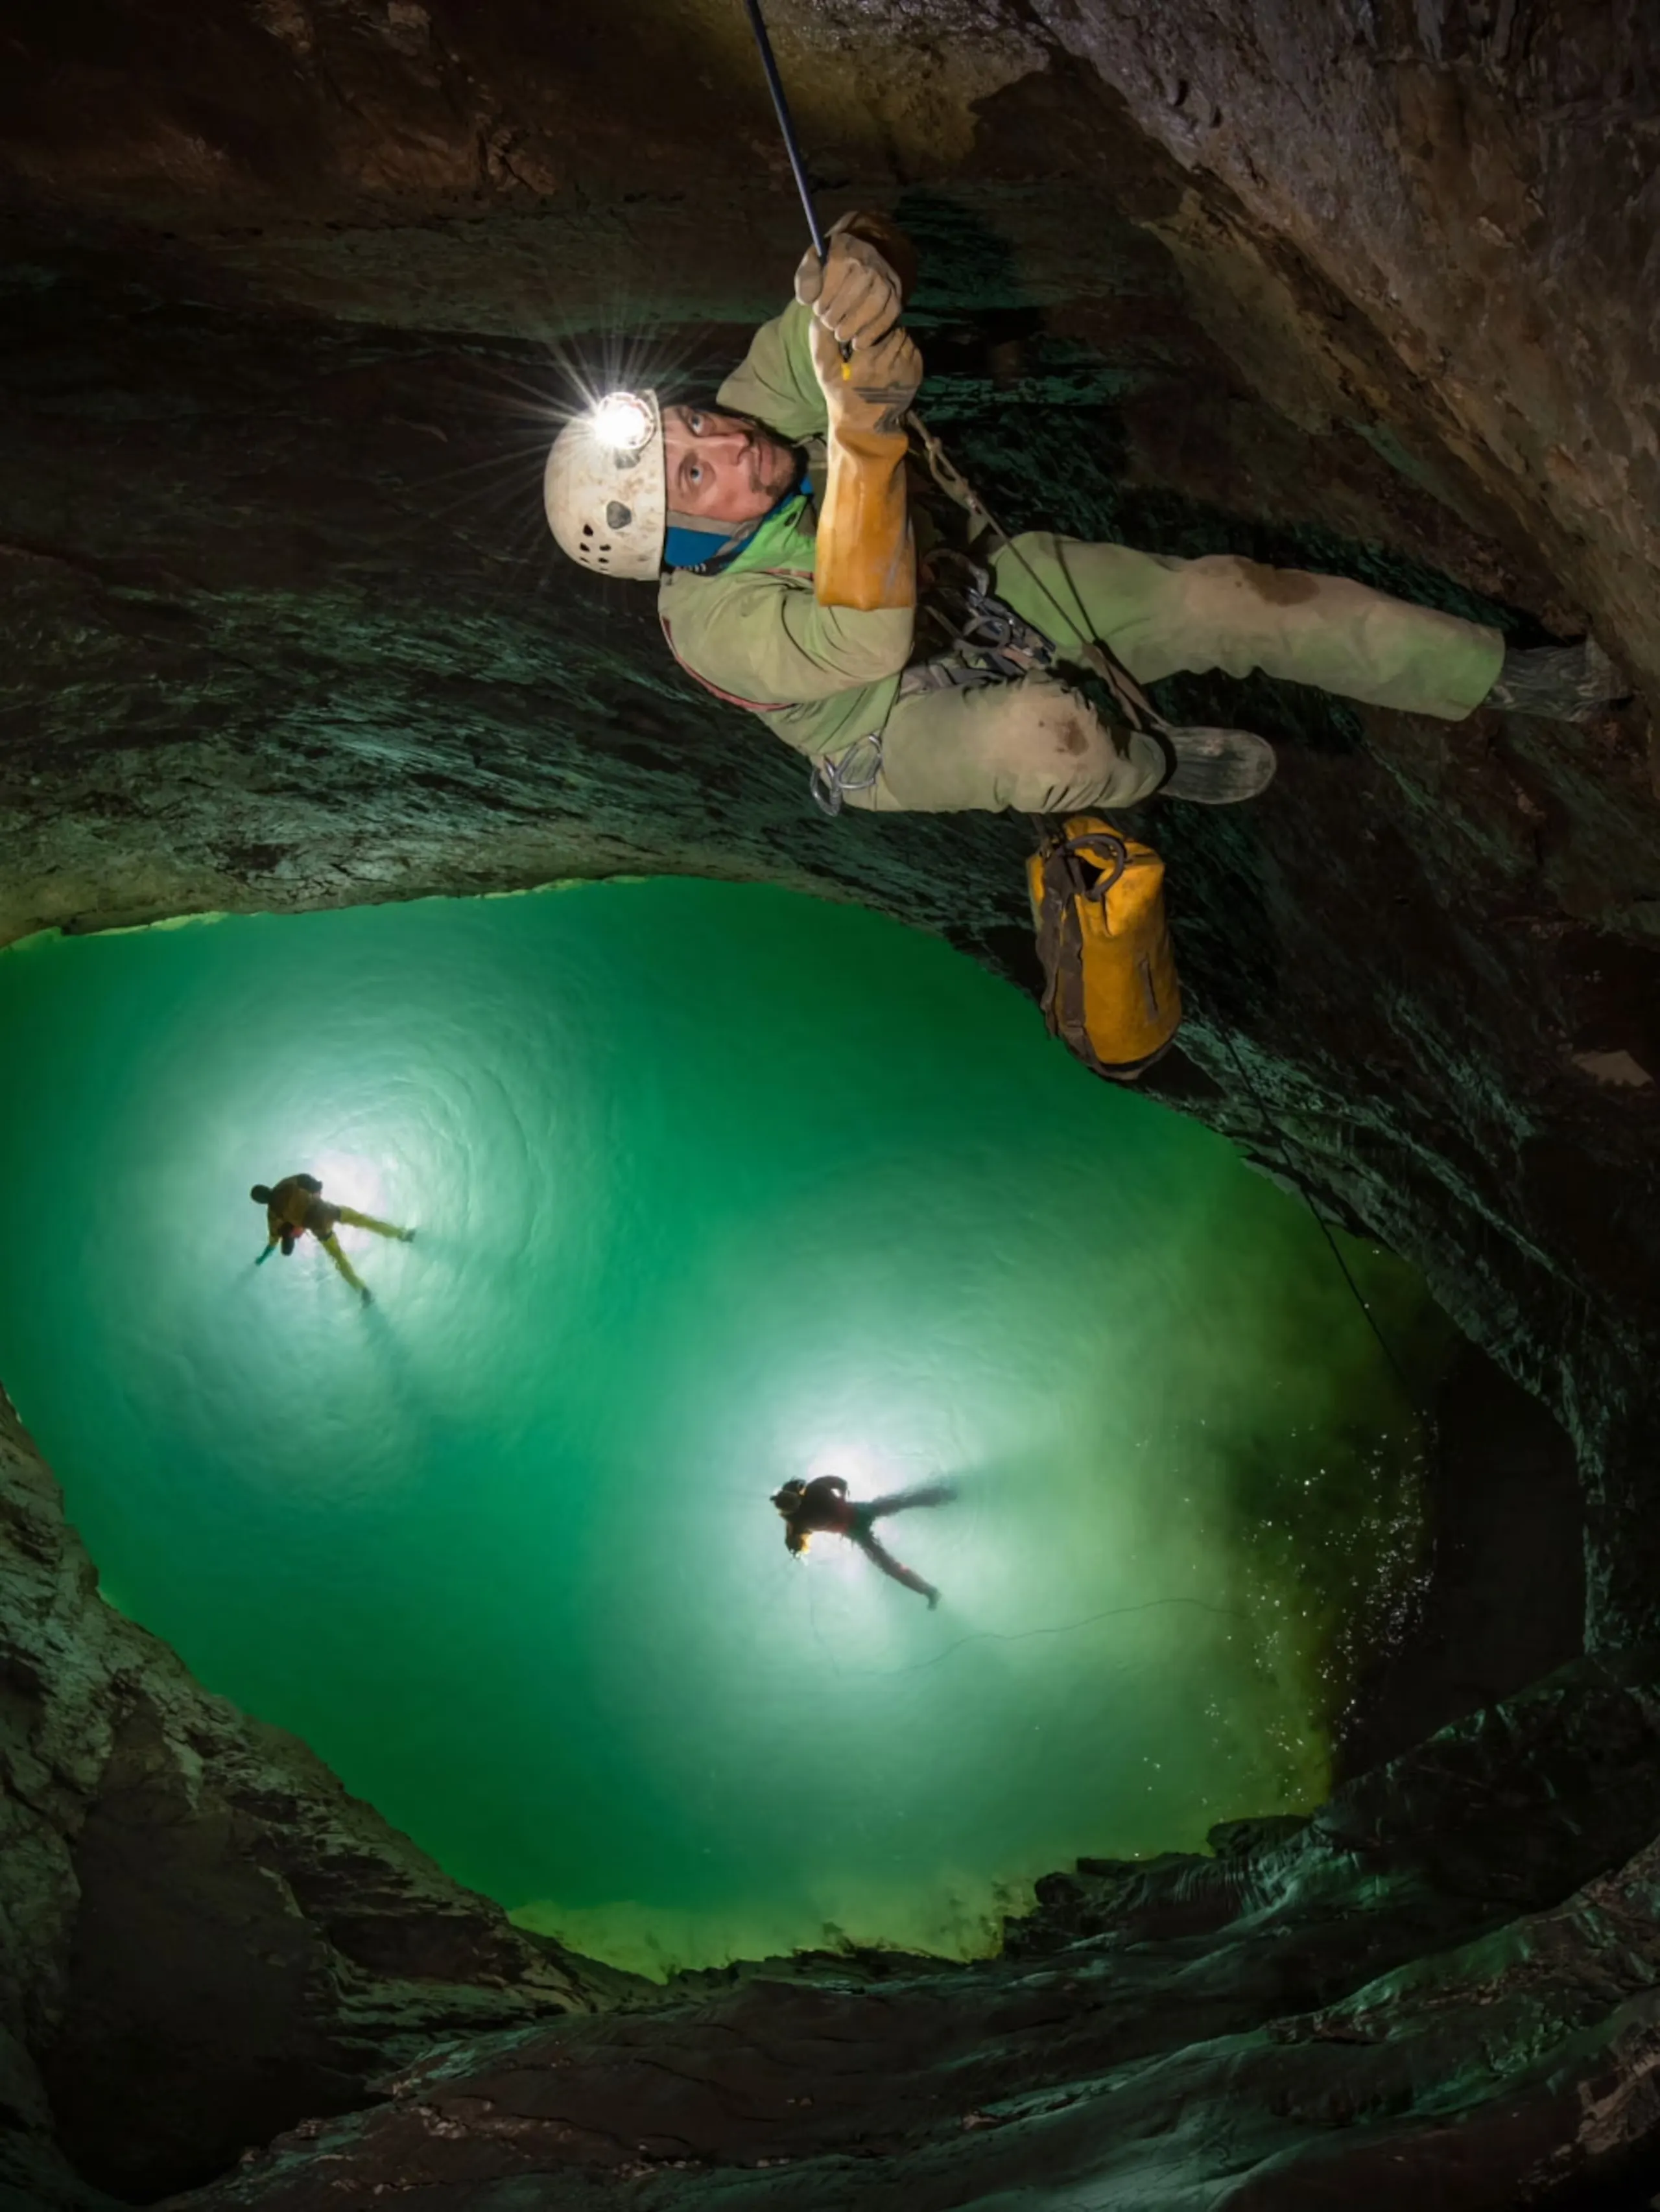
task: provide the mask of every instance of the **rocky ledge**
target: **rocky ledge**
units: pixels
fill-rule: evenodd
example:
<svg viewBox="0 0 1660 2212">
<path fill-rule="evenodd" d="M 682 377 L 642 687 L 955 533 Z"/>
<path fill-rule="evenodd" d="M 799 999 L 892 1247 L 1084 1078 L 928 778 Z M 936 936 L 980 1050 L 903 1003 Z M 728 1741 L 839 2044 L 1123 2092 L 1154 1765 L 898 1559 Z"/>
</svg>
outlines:
<svg viewBox="0 0 1660 2212">
<path fill-rule="evenodd" d="M 660 2002 L 496 2036 L 447 2040 L 381 2086 L 386 2102 L 334 2124 L 309 2123 L 210 2190 L 178 2200 L 179 2212 L 298 2212 L 393 2197 L 429 2209 L 739 2204 L 765 2212 L 858 2205 L 862 2212 L 934 2212 L 966 2205 L 1134 2205 L 1138 2212 L 1432 2203 L 1442 2212 L 1537 2203 L 1613 2203 L 1610 2187 L 1639 2185 L 1660 2055 L 1660 1934 L 1652 1907 L 1660 1868 L 1660 1700 L 1652 1671 L 1582 1662 L 1344 1789 L 1310 1821 L 1240 1822 L 1214 1832 L 1215 1857 L 1085 1863 L 1044 1884 L 1039 1911 L 1011 1927 L 1003 1958 L 949 1970 L 905 1959 L 814 1960 L 692 1977 Z"/>
</svg>

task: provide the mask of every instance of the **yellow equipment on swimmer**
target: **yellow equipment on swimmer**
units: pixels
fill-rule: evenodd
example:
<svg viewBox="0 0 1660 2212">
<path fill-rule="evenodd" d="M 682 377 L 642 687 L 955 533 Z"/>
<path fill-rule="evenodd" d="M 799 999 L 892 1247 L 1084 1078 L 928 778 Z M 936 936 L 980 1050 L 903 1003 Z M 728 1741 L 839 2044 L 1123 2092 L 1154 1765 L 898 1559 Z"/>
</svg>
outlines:
<svg viewBox="0 0 1660 2212">
<path fill-rule="evenodd" d="M 1116 1081 L 1134 1081 L 1158 1059 L 1174 1038 L 1182 1018 L 1180 991 L 1164 908 L 1163 861 L 1154 849 L 1097 816 L 1080 815 L 1047 826 L 1043 843 L 1028 861 L 1028 883 L 1045 982 L 1042 1005 L 1048 1028 L 1094 1072 Z"/>
</svg>

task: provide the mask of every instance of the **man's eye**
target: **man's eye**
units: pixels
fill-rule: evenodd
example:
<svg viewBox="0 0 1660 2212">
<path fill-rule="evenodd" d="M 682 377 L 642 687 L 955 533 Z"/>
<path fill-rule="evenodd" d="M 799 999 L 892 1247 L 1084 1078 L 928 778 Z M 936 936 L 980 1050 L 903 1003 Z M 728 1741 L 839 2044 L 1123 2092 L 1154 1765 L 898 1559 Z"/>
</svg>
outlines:
<svg viewBox="0 0 1660 2212">
<path fill-rule="evenodd" d="M 694 486 L 701 483 L 703 478 L 703 471 L 701 465 L 694 462 L 688 465 L 686 472 L 687 481 Z"/>
<path fill-rule="evenodd" d="M 703 434 L 705 427 L 704 419 L 700 413 L 694 410 L 689 413 L 687 419 L 688 428 L 695 435 Z"/>
</svg>

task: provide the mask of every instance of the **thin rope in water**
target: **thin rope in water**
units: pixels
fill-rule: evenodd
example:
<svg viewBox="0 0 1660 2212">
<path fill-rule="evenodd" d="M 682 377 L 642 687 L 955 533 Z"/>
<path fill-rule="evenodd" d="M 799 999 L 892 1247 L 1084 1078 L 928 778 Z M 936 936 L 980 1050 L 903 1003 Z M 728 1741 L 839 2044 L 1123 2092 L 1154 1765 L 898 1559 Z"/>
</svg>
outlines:
<svg viewBox="0 0 1660 2212">
<path fill-rule="evenodd" d="M 1382 1329 L 1337 1243 L 1331 1226 L 1304 1192 L 1304 1203 L 1318 1226 L 1336 1265 L 1401 1388 L 1407 1404 L 1427 1436 L 1433 1434 L 1433 1416 L 1420 1401 L 1416 1389 Z M 1213 1024 L 1229 1054 L 1262 1122 L 1274 1144 L 1287 1176 L 1301 1189 L 1289 1143 L 1250 1071 L 1230 1027 L 1218 1018 Z"/>
<path fill-rule="evenodd" d="M 971 1632 L 926 1659 L 897 1668 L 843 1668 L 818 1624 L 814 1585 L 808 1583 L 808 1614 L 814 1636 L 838 1677 L 856 1676 L 891 1680 L 935 1666 L 970 1644 L 986 1640 L 1016 1642 L 1043 1636 L 1057 1636 L 1073 1633 L 1107 1619 L 1136 1614 L 1171 1606 L 1187 1606 L 1250 1623 L 1252 1615 L 1237 1608 L 1218 1606 L 1192 1597 L 1166 1597 L 1130 1605 L 1104 1609 L 1072 1623 L 1045 1626 L 1020 1632 Z"/>
</svg>

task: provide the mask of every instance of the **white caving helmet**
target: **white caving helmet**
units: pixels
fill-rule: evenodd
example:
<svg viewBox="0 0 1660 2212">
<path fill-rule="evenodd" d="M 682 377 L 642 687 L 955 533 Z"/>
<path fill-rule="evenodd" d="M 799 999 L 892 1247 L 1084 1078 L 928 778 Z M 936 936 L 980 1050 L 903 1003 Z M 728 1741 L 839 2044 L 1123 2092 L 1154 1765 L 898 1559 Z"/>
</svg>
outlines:
<svg viewBox="0 0 1660 2212">
<path fill-rule="evenodd" d="M 544 507 L 552 534 L 567 556 L 599 574 L 650 581 L 660 574 L 666 532 L 666 483 L 660 410 L 655 392 L 611 393 L 564 427 L 550 447 L 544 470 Z"/>
</svg>

